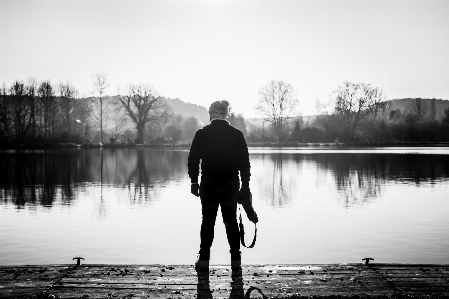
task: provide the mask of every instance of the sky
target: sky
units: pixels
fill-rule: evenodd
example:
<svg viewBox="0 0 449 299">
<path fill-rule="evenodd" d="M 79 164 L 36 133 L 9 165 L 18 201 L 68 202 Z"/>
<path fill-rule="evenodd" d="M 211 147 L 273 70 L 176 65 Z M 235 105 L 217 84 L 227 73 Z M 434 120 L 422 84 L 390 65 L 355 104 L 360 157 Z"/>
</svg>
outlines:
<svg viewBox="0 0 449 299">
<path fill-rule="evenodd" d="M 247 117 L 257 117 L 256 108 L 260 88 L 272 80 L 281 80 L 291 84 L 298 99 L 301 114 L 315 114 L 315 101 L 332 102 L 332 92 L 345 81 L 368 83 L 384 90 L 388 99 L 415 97 L 449 99 L 449 1 L 195 1 L 39 1 L 0 1 L 0 84 L 10 85 L 16 80 L 26 81 L 30 76 L 39 81 L 46 80 L 56 83 L 70 81 L 78 90 L 80 96 L 93 96 L 92 75 L 101 72 L 108 74 L 109 86 L 105 93 L 113 95 L 125 90 L 129 84 L 149 84 L 162 96 L 207 107 L 214 101 L 226 99 L 231 103 L 233 111 Z"/>
</svg>

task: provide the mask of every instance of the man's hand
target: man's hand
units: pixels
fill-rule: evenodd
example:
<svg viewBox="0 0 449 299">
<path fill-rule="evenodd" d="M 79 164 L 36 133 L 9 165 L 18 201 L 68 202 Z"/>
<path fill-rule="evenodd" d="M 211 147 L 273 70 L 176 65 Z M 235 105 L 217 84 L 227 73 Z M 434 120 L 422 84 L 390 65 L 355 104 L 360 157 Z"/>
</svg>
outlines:
<svg viewBox="0 0 449 299">
<path fill-rule="evenodd" d="M 197 197 L 199 197 L 199 184 L 197 183 L 192 183 L 191 186 L 191 193 Z"/>
<path fill-rule="evenodd" d="M 248 185 L 243 185 L 240 190 L 240 197 L 243 198 L 248 198 L 250 195 L 250 189 Z"/>
</svg>

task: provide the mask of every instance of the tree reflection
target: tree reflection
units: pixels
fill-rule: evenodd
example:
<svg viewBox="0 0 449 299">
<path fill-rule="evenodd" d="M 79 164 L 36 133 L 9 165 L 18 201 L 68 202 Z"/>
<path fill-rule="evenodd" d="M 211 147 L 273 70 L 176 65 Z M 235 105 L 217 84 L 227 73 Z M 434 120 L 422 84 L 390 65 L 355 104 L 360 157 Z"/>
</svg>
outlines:
<svg viewBox="0 0 449 299">
<path fill-rule="evenodd" d="M 355 206 L 365 204 L 370 202 L 381 196 L 381 192 L 385 185 L 386 177 L 385 175 L 387 164 L 385 160 L 386 156 L 382 155 L 352 154 L 321 154 L 315 156 L 315 160 L 320 168 L 333 173 L 335 180 L 337 192 L 339 196 L 338 200 L 346 207 Z"/>
<path fill-rule="evenodd" d="M 170 184 L 187 179 L 187 151 L 164 150 L 142 148 L 138 149 L 96 149 L 28 151 L 0 151 L 0 202 L 13 204 L 17 208 L 40 206 L 49 208 L 55 205 L 71 205 L 87 187 L 100 193 L 98 208 L 99 215 L 104 216 L 107 208 L 108 194 L 124 192 L 132 204 L 149 202 L 156 199 L 160 189 Z M 314 154 L 301 154 L 269 153 L 251 156 L 253 191 L 270 205 L 274 207 L 283 207 L 304 196 L 308 190 L 332 188 L 333 195 L 346 207 L 357 206 L 369 203 L 380 197 L 386 185 L 390 183 L 425 184 L 434 184 L 449 179 L 449 155 L 413 154 L 318 153 Z"/>
<path fill-rule="evenodd" d="M 318 165 L 318 167 L 331 171 L 335 177 L 336 187 L 341 196 L 342 204 L 347 207 L 362 204 L 366 204 L 380 197 L 383 190 L 387 183 L 392 181 L 396 182 L 398 181 L 412 183 L 419 185 L 424 182 L 436 182 L 442 180 L 447 180 L 449 172 L 449 156 L 445 155 L 411 154 L 388 154 L 339 153 L 335 154 L 323 154 L 311 155 Z"/>
<path fill-rule="evenodd" d="M 423 183 L 433 184 L 442 180 L 448 180 L 449 174 L 449 155 L 413 154 L 392 154 L 336 153 L 296 154 L 274 153 L 259 155 L 252 159 L 252 165 L 263 169 L 253 174 L 258 189 L 271 206 L 276 207 L 286 206 L 294 200 L 303 196 L 309 186 L 303 186 L 304 179 L 310 183 L 310 177 L 314 178 L 316 188 L 324 188 L 324 179 L 330 175 L 334 180 L 333 194 L 342 205 L 346 207 L 361 206 L 374 201 L 381 196 L 386 185 L 390 182 L 403 182 L 419 185 Z"/>
<path fill-rule="evenodd" d="M 263 155 L 258 159 L 262 159 L 263 171 L 254 174 L 254 170 L 252 176 L 254 176 L 257 184 L 258 191 L 261 192 L 262 197 L 266 199 L 272 207 L 279 207 L 287 205 L 291 202 L 294 197 L 293 191 L 299 177 L 289 175 L 293 172 L 289 166 L 286 170 L 286 166 L 289 160 L 283 153 L 275 153 L 273 154 Z M 258 163 L 258 161 L 252 161 Z"/>
<path fill-rule="evenodd" d="M 179 181 L 185 178 L 187 174 L 187 158 L 188 152 L 165 150 L 137 149 L 84 149 L 82 150 L 26 151 L 16 151 L 0 152 L 0 202 L 11 203 L 20 209 L 28 205 L 50 207 L 57 205 L 71 205 L 78 196 L 78 193 L 88 187 L 98 188 L 100 193 L 99 214 L 104 216 L 106 205 L 104 196 L 106 189 L 110 191 L 115 188 L 127 189 L 132 204 L 144 201 L 151 201 L 154 197 L 156 187 L 161 187 L 172 181 Z"/>
<path fill-rule="evenodd" d="M 45 207 L 51 207 L 57 198 L 57 194 L 60 194 L 60 198 L 63 204 L 70 204 L 75 195 L 74 187 L 76 187 L 71 179 L 72 175 L 73 162 L 72 155 L 68 152 L 60 152 L 54 154 L 48 151 L 23 152 L 19 151 L 10 153 L 0 153 L 0 175 L 1 201 L 10 201 L 19 208 L 23 208 L 26 204 L 33 205 L 41 205 Z"/>
<path fill-rule="evenodd" d="M 186 164 L 187 158 L 187 152 L 165 150 L 155 151 L 148 151 L 144 149 L 140 149 L 136 151 L 135 160 L 135 166 L 131 173 L 129 173 L 127 180 L 127 186 L 130 198 L 133 202 L 140 203 L 143 201 L 148 201 L 153 200 L 160 187 L 165 187 L 166 184 L 173 181 L 179 181 L 187 175 L 187 168 Z"/>
<path fill-rule="evenodd" d="M 129 183 L 128 187 L 130 199 L 135 202 L 142 202 L 142 199 L 146 199 L 151 200 L 153 196 L 152 191 L 151 193 L 153 187 L 151 177 L 151 173 L 148 172 L 145 156 L 143 150 L 139 150 L 137 153 L 137 158 L 134 170 L 130 175 L 129 180 L 128 178 Z M 131 184 L 133 184 L 133 189 L 131 185 Z"/>
</svg>

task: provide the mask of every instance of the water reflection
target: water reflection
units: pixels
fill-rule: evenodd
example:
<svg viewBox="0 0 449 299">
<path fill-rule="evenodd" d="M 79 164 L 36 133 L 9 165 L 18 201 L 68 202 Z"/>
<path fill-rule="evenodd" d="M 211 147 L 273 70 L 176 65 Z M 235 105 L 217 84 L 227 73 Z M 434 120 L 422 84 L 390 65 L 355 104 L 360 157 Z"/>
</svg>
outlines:
<svg viewBox="0 0 449 299">
<path fill-rule="evenodd" d="M 164 186 L 167 182 L 183 180 L 187 173 L 186 162 L 188 153 L 179 151 L 157 151 L 144 149 L 136 150 L 121 149 L 117 150 L 91 149 L 93 150 L 34 151 L 9 151 L 0 153 L 0 200 L 4 202 L 11 202 L 18 208 L 22 208 L 26 205 L 40 205 L 46 207 L 52 207 L 58 200 L 58 204 L 70 205 L 79 192 L 90 186 L 96 186 L 100 193 L 100 209 L 104 209 L 104 188 L 128 188 L 129 199 L 134 202 L 152 201 L 154 193 L 153 186 Z"/>
<path fill-rule="evenodd" d="M 309 188 L 304 182 L 315 185 L 314 190 L 327 187 L 333 190 L 331 196 L 336 198 L 343 206 L 348 207 L 362 206 L 376 200 L 381 196 L 386 185 L 390 183 L 403 183 L 419 185 L 425 183 L 435 184 L 437 182 L 447 180 L 449 175 L 449 155 L 413 154 L 380 154 L 346 153 L 290 154 L 283 153 L 271 153 L 267 154 L 255 154 L 255 159 L 252 159 L 252 166 L 257 169 L 253 175 L 253 179 L 256 183 L 261 196 L 271 207 L 286 207 L 296 199 L 306 196 Z M 334 182 L 329 186 L 329 178 Z"/>
<path fill-rule="evenodd" d="M 370 203 L 380 196 L 385 186 L 387 178 L 385 168 L 390 163 L 384 159 L 388 159 L 388 155 L 372 155 L 367 159 L 359 154 L 334 154 L 332 155 L 316 155 L 316 162 L 321 169 L 332 172 L 335 179 L 335 184 L 339 195 L 338 200 L 346 207 L 359 206 Z"/>
<path fill-rule="evenodd" d="M 40 152 L 35 154 L 27 152 L 19 152 L 15 153 L 2 153 L 0 159 L 0 173 L 1 199 L 4 200 L 10 199 L 19 209 L 27 204 L 36 205 L 41 205 L 45 207 L 52 206 L 56 197 L 59 196 L 62 204 L 69 204 L 76 195 L 77 190 L 80 184 L 80 178 L 77 169 L 74 164 L 78 159 L 78 155 L 70 152 L 50 153 L 52 152 Z"/>
<path fill-rule="evenodd" d="M 188 151 L 137 149 L 91 149 L 87 150 L 33 151 L 0 151 L 0 202 L 10 202 L 20 209 L 27 205 L 49 207 L 55 205 L 69 205 L 87 188 L 94 187 L 99 193 L 98 211 L 100 215 L 105 215 L 105 191 L 114 188 L 126 190 L 130 202 L 138 204 L 153 201 L 161 188 L 173 182 L 188 180 L 186 163 Z M 345 207 L 361 206 L 374 201 L 381 196 L 385 186 L 391 183 L 398 184 L 432 184 L 449 179 L 449 155 L 413 154 L 316 153 L 312 154 L 271 152 L 273 153 L 251 154 L 252 174 L 251 186 L 258 194 L 261 200 L 273 207 L 286 207 L 311 191 L 325 189 Z M 322 196 L 318 192 L 312 196 Z"/>
<path fill-rule="evenodd" d="M 382 191 L 388 183 L 411 183 L 417 185 L 428 183 L 434 184 L 440 181 L 447 180 L 449 173 L 449 157 L 445 155 L 399 154 L 340 154 L 322 154 L 309 156 L 315 161 L 320 169 L 331 171 L 335 179 L 337 189 L 341 195 L 342 204 L 348 207 L 364 203 L 368 203 L 381 196 Z"/>
<path fill-rule="evenodd" d="M 95 263 L 172 264 L 188 264 L 197 253 L 201 208 L 199 201 L 189 193 L 190 180 L 187 175 L 187 151 L 140 149 L 86 149 L 56 151 L 0 151 L 0 241 L 1 245 L 0 264 L 50 264 L 67 262 L 67 257 L 82 256 Z M 448 230 L 449 154 L 412 154 L 347 152 L 331 153 L 295 151 L 287 153 L 276 150 L 256 152 L 252 149 L 250 155 L 252 168 L 251 187 L 256 207 L 261 219 L 261 235 L 255 248 L 245 255 L 245 263 L 296 263 L 300 261 L 311 263 L 358 262 L 362 256 L 373 256 L 382 262 L 409 263 L 444 263 L 448 258 Z M 229 253 L 224 248 L 227 239 L 217 238 L 215 264 L 229 263 Z M 230 295 L 241 296 L 243 282 L 238 276 L 232 278 Z M 200 295 L 208 296 L 207 277 L 200 277 L 198 288 Z"/>
<path fill-rule="evenodd" d="M 251 163 L 253 171 L 252 180 L 255 180 L 257 184 L 257 189 L 268 202 L 271 206 L 275 207 L 287 205 L 293 200 L 293 192 L 297 187 L 297 179 L 298 179 L 296 167 L 290 167 L 292 166 L 289 162 L 291 159 L 286 158 L 284 154 L 278 153 L 274 153 L 272 154 L 257 156 L 253 159 L 251 159 Z"/>
</svg>

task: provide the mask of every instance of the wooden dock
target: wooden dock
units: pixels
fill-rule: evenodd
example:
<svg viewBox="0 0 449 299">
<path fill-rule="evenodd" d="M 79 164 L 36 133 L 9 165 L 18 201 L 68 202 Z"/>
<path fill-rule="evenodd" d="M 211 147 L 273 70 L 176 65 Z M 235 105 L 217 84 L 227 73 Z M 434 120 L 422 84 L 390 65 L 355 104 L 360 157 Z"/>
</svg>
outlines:
<svg viewBox="0 0 449 299">
<path fill-rule="evenodd" d="M 0 298 L 175 298 L 319 298 L 323 297 L 376 298 L 449 298 L 449 265 L 387 264 L 354 264 L 298 265 L 261 265 L 245 266 L 239 271 L 232 271 L 229 266 L 211 266 L 209 271 L 196 271 L 192 265 L 102 265 L 88 264 L 74 265 L 0 266 Z"/>
</svg>

